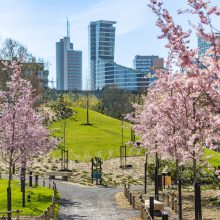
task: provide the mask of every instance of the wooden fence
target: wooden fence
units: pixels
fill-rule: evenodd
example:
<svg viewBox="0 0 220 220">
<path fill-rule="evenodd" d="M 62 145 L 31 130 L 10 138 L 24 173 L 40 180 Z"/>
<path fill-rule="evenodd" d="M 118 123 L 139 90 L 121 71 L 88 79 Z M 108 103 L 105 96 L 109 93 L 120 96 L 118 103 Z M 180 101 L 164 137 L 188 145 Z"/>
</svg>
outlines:
<svg viewBox="0 0 220 220">
<path fill-rule="evenodd" d="M 139 208 L 140 210 L 140 218 L 143 220 L 164 220 L 162 219 L 168 220 L 168 216 L 167 215 L 161 216 L 163 217 L 158 217 L 154 216 L 154 218 L 151 217 L 148 209 L 145 205 L 145 201 L 143 200 L 142 196 L 141 196 L 137 198 L 136 196 L 132 195 L 132 192 L 130 191 L 130 187 L 125 184 L 124 187 L 124 194 L 128 201 L 133 207 L 134 208 Z M 141 207 L 140 208 L 139 203 L 141 203 Z"/>
<path fill-rule="evenodd" d="M 52 196 L 52 202 L 50 206 L 45 210 L 41 216 L 31 217 L 33 216 L 22 216 L 18 215 L 23 211 L 18 210 L 16 211 L 12 211 L 9 213 L 16 213 L 16 216 L 11 219 L 14 220 L 53 220 L 55 215 L 55 211 L 56 197 L 56 192 L 55 190 Z M 5 211 L 7 212 L 0 212 L 1 216 L 2 215 L 4 216 L 0 217 L 0 220 L 6 220 L 8 219 L 7 215 L 9 212 Z"/>
<path fill-rule="evenodd" d="M 174 195 L 170 193 L 163 193 L 162 196 L 163 200 L 166 204 L 166 206 L 171 207 L 172 211 L 173 209 L 175 213 L 178 213 L 178 200 L 177 196 Z"/>
<path fill-rule="evenodd" d="M 128 201 L 133 207 L 134 208 L 138 208 L 137 205 L 137 200 L 139 199 L 142 205 L 141 204 L 140 212 L 140 216 L 142 220 L 152 220 L 152 219 L 147 209 L 144 204 L 144 201 L 141 196 L 140 198 L 138 197 L 137 199 L 133 194 L 132 196 L 132 192 L 130 190 L 129 184 L 127 188 L 125 184 L 124 187 L 124 194 Z"/>
</svg>

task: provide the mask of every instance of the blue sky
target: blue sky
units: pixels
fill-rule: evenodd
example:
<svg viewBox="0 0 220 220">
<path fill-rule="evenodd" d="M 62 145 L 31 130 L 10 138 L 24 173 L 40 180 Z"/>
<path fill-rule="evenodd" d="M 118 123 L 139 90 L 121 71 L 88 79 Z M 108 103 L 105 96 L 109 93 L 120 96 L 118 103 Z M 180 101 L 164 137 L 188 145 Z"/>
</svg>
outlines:
<svg viewBox="0 0 220 220">
<path fill-rule="evenodd" d="M 0 38 L 10 37 L 24 44 L 36 56 L 42 57 L 50 63 L 49 69 L 50 71 L 50 79 L 56 79 L 55 47 L 55 43 L 66 35 L 66 16 L 70 21 L 70 32 L 71 40 L 74 44 L 74 49 L 83 50 L 83 79 L 86 79 L 86 76 L 89 71 L 88 64 L 88 25 L 90 21 L 103 20 L 112 20 L 117 21 L 116 30 L 115 61 L 120 64 L 125 66 L 132 67 L 132 61 L 135 55 L 158 55 L 165 58 L 167 54 L 164 48 L 165 42 L 157 39 L 159 31 L 155 24 L 156 17 L 147 6 L 147 0 L 0 0 Z M 173 1 L 174 0 L 165 0 L 166 5 L 174 11 L 174 2 L 176 9 L 185 8 L 185 0 Z M 177 21 L 185 25 L 189 18 L 177 18 Z M 218 18 L 214 23 L 219 24 L 218 28 L 220 29 L 220 22 Z M 192 42 L 196 45 L 196 37 Z M 216 3 L 219 3 L 219 0 L 212 0 Z M 86 83 L 84 81 L 84 89 Z"/>
</svg>

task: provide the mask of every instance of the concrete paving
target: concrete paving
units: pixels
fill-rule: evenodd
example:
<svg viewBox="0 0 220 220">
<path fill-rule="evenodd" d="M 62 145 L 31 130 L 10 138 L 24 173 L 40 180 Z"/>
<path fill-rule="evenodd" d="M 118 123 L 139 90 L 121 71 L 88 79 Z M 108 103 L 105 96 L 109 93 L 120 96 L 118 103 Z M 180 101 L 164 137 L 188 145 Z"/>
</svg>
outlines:
<svg viewBox="0 0 220 220">
<path fill-rule="evenodd" d="M 57 220 L 125 220 L 130 217 L 138 216 L 140 211 L 136 210 L 122 209 L 118 208 L 116 204 L 114 199 L 114 195 L 119 192 L 124 190 L 121 188 L 114 188 L 92 187 L 87 187 L 78 185 L 74 185 L 70 183 L 66 183 L 61 181 L 56 181 L 57 189 L 61 193 L 60 204 L 61 202 L 60 209 L 60 213 Z"/>
</svg>

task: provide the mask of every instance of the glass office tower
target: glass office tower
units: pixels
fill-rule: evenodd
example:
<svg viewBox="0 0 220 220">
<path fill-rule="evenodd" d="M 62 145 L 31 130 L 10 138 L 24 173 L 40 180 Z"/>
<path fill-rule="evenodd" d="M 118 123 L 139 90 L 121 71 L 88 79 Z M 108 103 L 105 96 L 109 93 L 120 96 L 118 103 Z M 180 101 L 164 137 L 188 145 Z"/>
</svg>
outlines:
<svg viewBox="0 0 220 220">
<path fill-rule="evenodd" d="M 142 76 L 140 76 L 138 80 L 138 84 L 142 85 L 146 83 L 146 84 L 150 84 L 148 86 L 157 79 L 152 75 L 154 74 L 154 70 L 153 68 L 163 69 L 164 67 L 164 60 L 163 58 L 159 58 L 159 56 L 150 55 L 152 56 L 150 56 L 136 55 L 133 61 L 133 68 L 138 71 L 141 72 L 142 72 Z M 148 78 L 144 77 L 146 76 L 150 77 Z"/>
<path fill-rule="evenodd" d="M 137 69 L 135 70 L 118 64 L 114 62 L 115 40 L 115 26 L 113 25 L 117 23 L 113 21 L 109 21 L 99 20 L 101 21 L 90 22 L 88 29 L 89 29 L 89 56 L 90 68 L 91 86 L 91 90 L 100 90 L 106 86 L 112 86 L 117 87 L 121 89 L 132 91 L 137 91 L 143 88 L 145 89 L 149 86 L 148 80 L 150 79 L 146 79 L 145 76 L 148 72 Z"/>
<path fill-rule="evenodd" d="M 90 68 L 91 86 L 91 90 L 95 90 L 101 87 L 100 86 L 98 80 L 98 79 L 104 77 L 104 76 L 97 74 L 103 74 L 103 72 L 99 71 L 103 64 L 103 62 L 114 62 L 115 39 L 115 28 L 113 25 L 117 23 L 113 21 L 109 21 L 101 20 L 100 21 L 90 22 L 88 29 L 89 29 L 89 56 Z"/>
</svg>

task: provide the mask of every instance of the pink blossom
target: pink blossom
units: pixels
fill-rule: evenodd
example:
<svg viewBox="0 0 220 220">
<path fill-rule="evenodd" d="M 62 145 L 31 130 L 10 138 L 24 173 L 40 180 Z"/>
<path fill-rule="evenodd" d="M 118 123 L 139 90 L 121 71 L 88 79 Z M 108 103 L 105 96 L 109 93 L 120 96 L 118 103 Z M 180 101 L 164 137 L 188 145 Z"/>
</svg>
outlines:
<svg viewBox="0 0 220 220">
<path fill-rule="evenodd" d="M 163 38 L 167 40 L 166 46 L 169 50 L 169 58 L 167 62 L 167 68 L 163 70 L 156 70 L 156 76 L 157 80 L 154 87 L 151 87 L 144 99 L 143 105 L 135 105 L 135 114 L 128 116 L 134 124 L 134 130 L 141 137 L 142 145 L 150 151 L 160 153 L 162 156 L 177 159 L 183 163 L 192 159 L 199 160 L 202 153 L 202 148 L 208 145 L 211 149 L 213 140 L 220 140 L 219 129 L 220 131 L 220 119 L 219 115 L 220 109 L 220 70 L 219 66 L 220 46 L 219 41 L 215 41 L 214 33 L 205 31 L 210 25 L 210 20 L 209 16 L 213 14 L 217 15 L 218 9 L 214 6 L 210 6 L 210 1 L 200 0 L 188 0 L 189 9 L 179 11 L 179 13 L 190 13 L 198 17 L 199 21 L 198 25 L 193 25 L 194 31 L 205 40 L 211 43 L 212 46 L 207 54 L 198 58 L 198 48 L 190 48 L 189 44 L 192 31 L 184 31 L 180 25 L 175 24 L 174 20 L 167 10 L 163 6 L 162 1 L 155 1 L 151 0 L 149 6 L 158 17 L 156 24 L 161 30 L 161 34 L 159 38 Z M 180 66 L 180 71 L 173 71 L 173 66 Z"/>
</svg>

